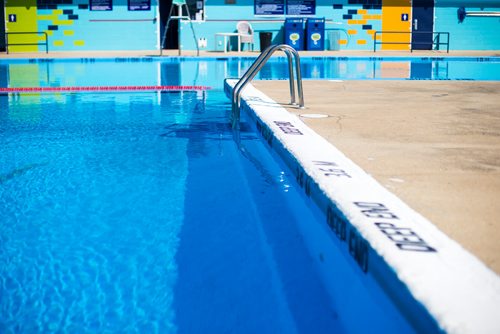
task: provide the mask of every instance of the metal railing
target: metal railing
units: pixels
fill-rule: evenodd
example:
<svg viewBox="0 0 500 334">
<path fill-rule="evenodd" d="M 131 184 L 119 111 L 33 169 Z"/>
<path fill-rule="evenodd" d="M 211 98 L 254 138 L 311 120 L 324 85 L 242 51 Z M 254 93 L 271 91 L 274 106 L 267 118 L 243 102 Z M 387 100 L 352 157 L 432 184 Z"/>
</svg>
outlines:
<svg viewBox="0 0 500 334">
<path fill-rule="evenodd" d="M 413 52 L 415 45 L 429 45 L 429 42 L 416 42 L 412 41 L 400 42 L 386 42 L 377 40 L 377 36 L 385 34 L 433 34 L 432 46 L 437 48 L 434 50 L 439 50 L 441 45 L 446 45 L 446 52 L 449 53 L 450 32 L 435 32 L 413 31 L 415 32 L 407 31 L 375 31 L 374 36 L 374 40 L 373 51 L 376 52 L 376 46 L 384 44 L 397 44 L 410 45 L 410 51 Z M 446 41 L 442 41 L 441 37 L 442 35 L 447 36 Z"/>
<path fill-rule="evenodd" d="M 289 75 L 289 84 L 290 88 L 291 104 L 296 105 L 295 88 L 295 83 L 293 69 L 293 61 L 292 54 L 295 59 L 295 69 L 297 76 L 297 84 L 298 106 L 303 109 L 304 103 L 302 84 L 302 79 L 300 67 L 300 58 L 298 52 L 290 46 L 285 44 L 281 44 L 279 45 L 272 45 L 265 49 L 235 85 L 232 92 L 232 115 L 231 119 L 233 127 L 234 128 L 238 126 L 240 118 L 240 107 L 241 93 L 248 83 L 253 79 L 268 60 L 276 51 L 284 51 L 288 59 Z"/>
<path fill-rule="evenodd" d="M 45 45 L 45 49 L 47 54 L 48 54 L 48 34 L 45 32 L 5 32 L 6 53 L 8 54 L 9 52 L 9 46 L 21 46 L 36 45 L 40 46 L 41 45 Z M 11 35 L 18 35 L 21 34 L 31 34 L 44 35 L 45 37 L 45 42 L 41 43 L 9 43 L 9 39 L 8 36 Z"/>
<path fill-rule="evenodd" d="M 466 11 L 465 14 L 465 16 L 476 17 L 500 17 L 500 11 Z"/>
</svg>

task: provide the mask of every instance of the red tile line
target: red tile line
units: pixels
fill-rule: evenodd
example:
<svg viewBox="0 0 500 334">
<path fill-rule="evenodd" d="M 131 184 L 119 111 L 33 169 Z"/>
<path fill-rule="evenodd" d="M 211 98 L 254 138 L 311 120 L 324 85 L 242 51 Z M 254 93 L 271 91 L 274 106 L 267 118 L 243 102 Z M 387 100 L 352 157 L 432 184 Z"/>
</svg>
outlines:
<svg viewBox="0 0 500 334">
<path fill-rule="evenodd" d="M 93 91 L 199 91 L 210 90 L 212 87 L 204 86 L 181 86 L 170 85 L 166 86 L 78 86 L 56 87 L 0 87 L 0 92 L 16 93 L 25 92 L 70 92 Z"/>
</svg>

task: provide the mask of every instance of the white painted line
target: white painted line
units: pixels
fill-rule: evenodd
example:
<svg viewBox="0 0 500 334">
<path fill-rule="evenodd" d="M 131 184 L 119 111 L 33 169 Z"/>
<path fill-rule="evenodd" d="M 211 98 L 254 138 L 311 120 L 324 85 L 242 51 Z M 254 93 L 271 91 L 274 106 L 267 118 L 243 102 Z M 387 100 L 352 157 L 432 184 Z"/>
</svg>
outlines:
<svg viewBox="0 0 500 334">
<path fill-rule="evenodd" d="M 402 183 L 406 182 L 404 180 L 399 178 L 396 178 L 392 177 L 394 178 L 389 178 L 389 182 L 390 181 L 398 183 Z"/>
<path fill-rule="evenodd" d="M 329 116 L 330 115 L 322 114 L 318 114 L 313 113 L 309 114 L 300 114 L 299 116 L 303 118 L 316 119 L 328 118 Z"/>
</svg>

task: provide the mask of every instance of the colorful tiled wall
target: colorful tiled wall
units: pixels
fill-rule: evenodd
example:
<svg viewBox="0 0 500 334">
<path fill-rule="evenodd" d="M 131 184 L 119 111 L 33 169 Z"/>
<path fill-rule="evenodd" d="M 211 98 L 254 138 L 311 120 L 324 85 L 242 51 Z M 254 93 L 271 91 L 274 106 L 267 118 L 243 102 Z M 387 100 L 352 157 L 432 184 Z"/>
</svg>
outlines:
<svg viewBox="0 0 500 334">
<path fill-rule="evenodd" d="M 399 31 L 404 32 L 399 34 L 377 34 L 377 40 L 383 42 L 396 42 L 402 44 L 383 44 L 377 46 L 377 50 L 409 50 L 411 38 L 412 6 L 412 0 L 316 0 L 316 11 L 314 17 L 324 17 L 326 21 L 325 46 L 327 50 L 331 48 L 330 37 L 332 32 L 336 32 L 340 50 L 373 50 L 375 31 Z M 451 37 L 450 49 L 481 49 L 500 50 L 500 22 L 497 18 L 466 18 L 463 24 L 458 23 L 457 16 L 457 9 L 463 6 L 467 8 L 478 9 L 476 0 L 435 0 L 434 31 L 440 31 L 449 32 Z M 214 34 L 218 32 L 234 32 L 237 20 L 249 20 L 256 30 L 255 43 L 257 51 L 259 44 L 258 31 L 268 31 L 273 33 L 272 43 L 283 43 L 283 24 L 284 16 L 264 17 L 254 15 L 254 0 L 236 0 L 234 5 L 227 5 L 224 0 L 206 0 L 206 21 L 195 23 L 196 36 L 207 41 L 207 50 L 214 50 Z M 191 32 L 187 25 L 181 23 L 181 43 L 184 49 L 196 49 Z M 488 3 L 487 9 L 500 11 L 500 0 L 483 0 L 482 3 Z"/>
<path fill-rule="evenodd" d="M 112 10 L 106 11 L 94 11 L 89 9 L 89 0 L 5 0 L 6 24 L 6 30 L 9 35 L 9 44 L 33 44 L 45 42 L 45 34 L 10 34 L 14 32 L 45 32 L 48 37 L 50 51 L 97 50 L 156 50 L 158 45 L 157 0 L 151 0 L 151 10 L 141 11 L 129 11 L 127 0 L 114 0 Z M 28 45 L 26 46 L 9 46 L 9 52 L 44 51 L 45 45 Z"/>
<path fill-rule="evenodd" d="M 369 50 L 373 48 L 373 42 L 374 32 L 382 29 L 382 0 L 316 0 L 316 10 L 314 15 L 302 15 L 303 18 L 313 17 L 326 19 L 325 48 L 330 49 L 330 37 L 335 31 L 340 49 L 359 50 Z M 248 20 L 256 31 L 255 40 L 255 49 L 259 51 L 259 32 L 273 32 L 272 43 L 276 44 L 284 42 L 284 21 L 287 16 L 262 16 L 254 15 L 254 0 L 236 0 L 236 5 L 227 5 L 224 0 L 206 0 L 205 8 L 206 12 L 206 21 L 194 23 L 197 38 L 205 39 L 207 43 L 206 50 L 214 50 L 216 42 L 213 35 L 220 32 L 235 32 L 236 25 L 239 20 Z M 196 48 L 189 25 L 181 23 L 181 44 L 185 50 Z M 222 46 L 218 45 L 218 50 L 222 50 Z"/>
<path fill-rule="evenodd" d="M 109 11 L 94 11 L 89 8 L 90 0 L 4 0 L 6 29 L 8 33 L 38 31 L 48 33 L 49 51 L 99 50 L 158 50 L 160 37 L 158 0 L 151 0 L 151 9 L 142 11 L 128 11 L 128 0 L 112 0 L 113 8 Z M 377 50 L 410 50 L 412 12 L 412 0 L 316 0 L 315 14 L 303 17 L 321 17 L 326 19 L 325 48 L 330 50 L 334 44 L 342 50 L 373 50 L 375 31 L 402 31 L 408 33 L 376 35 L 378 40 L 384 42 L 400 42 L 404 44 L 385 44 L 377 46 Z M 461 6 L 468 10 L 500 11 L 500 0 L 483 0 L 488 6 L 478 7 L 477 2 L 470 0 L 435 0 L 434 23 L 434 31 L 450 32 L 450 50 L 467 50 L 500 50 L 500 22 L 498 17 L 486 18 L 468 17 L 461 23 L 457 17 L 457 11 Z M 210 51 L 223 48 L 215 42 L 215 33 L 236 31 L 236 23 L 240 20 L 249 20 L 255 30 L 255 49 L 259 50 L 259 32 L 272 32 L 272 44 L 283 43 L 284 38 L 283 27 L 284 16 L 254 16 L 254 0 L 235 0 L 233 4 L 228 4 L 226 0 L 205 0 L 205 20 L 193 23 L 198 41 L 203 40 L 201 49 Z M 180 43 L 183 50 L 196 50 L 196 45 L 189 26 L 186 22 L 179 24 L 181 37 Z M 9 34 L 10 44 L 23 43 L 28 44 L 45 43 L 45 35 L 19 35 Z M 10 46 L 10 52 L 44 51 L 46 46 L 40 45 Z"/>
<path fill-rule="evenodd" d="M 372 48 L 375 31 L 380 30 L 382 19 L 382 0 L 347 0 L 347 2 L 333 2 L 333 21 L 338 22 L 340 26 L 344 27 L 347 33 L 338 41 L 342 48 L 358 49 L 364 49 L 368 47 Z"/>
</svg>

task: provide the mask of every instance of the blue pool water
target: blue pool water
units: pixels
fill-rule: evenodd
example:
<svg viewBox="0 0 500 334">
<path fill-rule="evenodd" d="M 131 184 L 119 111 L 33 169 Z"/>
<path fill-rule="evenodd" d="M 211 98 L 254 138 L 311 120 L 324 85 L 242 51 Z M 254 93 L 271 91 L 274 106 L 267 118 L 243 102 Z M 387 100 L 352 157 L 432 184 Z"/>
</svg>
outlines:
<svg viewBox="0 0 500 334">
<path fill-rule="evenodd" d="M 0 233 L 0 332 L 5 333 L 88 332 L 191 333 L 330 332 L 339 327 L 331 313 L 332 309 L 296 227 L 296 219 L 312 219 L 306 208 L 295 208 L 297 196 L 286 172 L 270 158 L 254 132 L 244 131 L 237 145 L 227 122 L 228 105 L 221 91 L 202 93 L 61 94 L 1 96 Z"/>
<path fill-rule="evenodd" d="M 159 59 L 151 58 L 111 59 L 98 61 L 94 59 L 52 60 L 18 60 L 0 61 L 0 87 L 79 85 L 79 86 L 106 85 L 149 85 L 154 84 L 171 85 L 206 85 L 221 89 L 223 79 L 240 77 L 256 58 L 175 58 Z M 500 81 L 500 57 L 476 58 L 453 57 L 447 58 L 400 58 L 324 57 L 320 58 L 310 57 L 301 58 L 303 78 L 308 79 L 358 80 L 486 80 Z M 261 70 L 255 79 L 288 79 L 288 71 L 286 57 L 277 57 L 271 59 Z M 135 64 L 123 70 L 124 64 Z"/>
<path fill-rule="evenodd" d="M 292 174 L 272 156 L 251 123 L 243 123 L 239 134 L 235 136 L 228 124 L 229 103 L 222 92 L 222 78 L 239 76 L 251 63 L 250 59 L 138 61 L 77 59 L 62 61 L 0 61 L 0 87 L 124 85 L 206 85 L 215 88 L 204 92 L 57 93 L 0 94 L 0 288 L 0 333 L 343 333 L 354 327 L 359 332 L 378 323 L 390 323 L 399 333 L 412 330 L 378 291 L 367 291 L 363 281 L 356 279 L 358 269 L 339 257 L 340 282 L 350 279 L 349 288 L 340 299 L 330 296 L 318 267 L 322 254 L 310 255 L 298 226 L 324 219 L 314 207 L 307 206 Z M 303 63 L 310 79 L 320 75 L 334 79 L 336 74 L 326 68 L 332 64 L 312 59 Z M 278 59 L 263 70 L 262 78 L 281 77 L 286 69 L 283 61 Z M 366 324 L 360 324 L 356 314 L 345 315 L 342 309 L 349 304 L 374 318 L 364 317 Z"/>
</svg>

